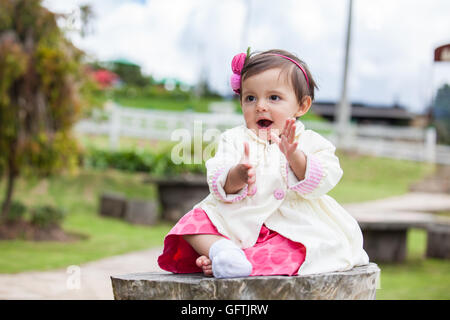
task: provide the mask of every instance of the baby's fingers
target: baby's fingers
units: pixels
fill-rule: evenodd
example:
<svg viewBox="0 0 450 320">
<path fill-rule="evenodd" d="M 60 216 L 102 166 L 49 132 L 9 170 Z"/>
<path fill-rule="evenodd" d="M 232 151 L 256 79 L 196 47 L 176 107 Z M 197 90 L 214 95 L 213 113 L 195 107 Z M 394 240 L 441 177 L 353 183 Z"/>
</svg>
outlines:
<svg viewBox="0 0 450 320">
<path fill-rule="evenodd" d="M 289 135 L 288 134 L 288 139 L 289 143 L 293 143 L 295 138 L 295 133 L 296 127 L 294 122 L 290 128 Z"/>
<path fill-rule="evenodd" d="M 281 141 L 281 139 L 273 132 L 270 133 L 271 137 L 271 140 L 276 143 L 279 144 Z"/>
<path fill-rule="evenodd" d="M 247 188 L 248 195 L 252 196 L 253 195 L 256 193 L 256 188 L 255 183 L 252 183 L 248 184 L 248 190 Z"/>
<path fill-rule="evenodd" d="M 248 176 L 248 184 L 251 184 L 255 182 L 256 180 L 256 173 L 255 168 L 250 168 L 252 169 L 249 169 L 247 174 Z"/>
</svg>

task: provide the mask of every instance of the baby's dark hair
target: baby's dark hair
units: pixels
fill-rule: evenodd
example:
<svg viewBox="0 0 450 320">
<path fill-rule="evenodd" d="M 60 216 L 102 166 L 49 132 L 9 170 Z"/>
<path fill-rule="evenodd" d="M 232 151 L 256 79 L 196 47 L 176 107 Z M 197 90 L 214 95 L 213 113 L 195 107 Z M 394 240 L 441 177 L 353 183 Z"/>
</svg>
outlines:
<svg viewBox="0 0 450 320">
<path fill-rule="evenodd" d="M 241 74 L 241 88 L 244 80 L 252 76 L 273 68 L 280 68 L 284 72 L 288 72 L 288 77 L 294 89 L 299 104 L 301 104 L 303 97 L 309 95 L 313 101 L 314 99 L 314 90 L 318 88 L 310 72 L 308 67 L 304 62 L 294 55 L 286 51 L 274 49 L 258 53 L 256 52 L 247 55 Z M 282 55 L 294 60 L 300 64 L 304 69 L 308 77 L 309 83 L 309 87 L 302 70 L 293 62 L 277 55 Z"/>
</svg>

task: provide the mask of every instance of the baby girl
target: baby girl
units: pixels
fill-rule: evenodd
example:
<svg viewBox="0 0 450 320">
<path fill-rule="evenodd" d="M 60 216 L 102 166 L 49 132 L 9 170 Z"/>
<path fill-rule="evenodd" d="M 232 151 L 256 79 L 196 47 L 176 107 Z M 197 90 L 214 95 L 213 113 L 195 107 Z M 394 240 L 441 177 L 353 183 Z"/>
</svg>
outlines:
<svg viewBox="0 0 450 320">
<path fill-rule="evenodd" d="M 357 265 L 367 264 L 370 260 L 363 248 L 362 233 L 355 219 L 331 197 L 326 194 L 339 182 L 343 173 L 333 145 L 317 133 L 306 129 L 298 119 L 309 111 L 313 100 L 316 85 L 306 64 L 294 55 L 283 50 L 272 50 L 256 54 L 242 53 L 235 56 L 232 61 L 231 87 L 239 95 L 245 124 L 225 131 L 220 135 L 216 154 L 206 162 L 207 178 L 210 194 L 182 218 L 165 237 L 163 254 L 158 258 L 159 266 L 165 270 L 176 273 L 188 273 L 199 272 L 219 278 L 265 275 L 298 275 L 347 270 Z"/>
</svg>

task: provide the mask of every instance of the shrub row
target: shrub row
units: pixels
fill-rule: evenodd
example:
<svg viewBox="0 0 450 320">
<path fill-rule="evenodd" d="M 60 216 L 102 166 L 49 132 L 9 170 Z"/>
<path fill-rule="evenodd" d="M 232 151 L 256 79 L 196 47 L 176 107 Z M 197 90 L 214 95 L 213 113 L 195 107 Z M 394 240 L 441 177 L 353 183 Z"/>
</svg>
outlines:
<svg viewBox="0 0 450 320">
<path fill-rule="evenodd" d="M 61 224 L 65 216 L 65 211 L 59 208 L 47 205 L 37 206 L 28 208 L 22 203 L 18 201 L 13 201 L 11 204 L 10 210 L 7 217 L 6 216 L 7 221 L 11 221 L 28 220 L 32 224 L 39 227 L 44 228 L 52 226 Z"/>
<path fill-rule="evenodd" d="M 84 154 L 83 158 L 84 166 L 88 168 L 104 169 L 111 168 L 132 172 L 143 172 L 158 176 L 173 176 L 185 173 L 205 173 L 204 163 L 200 164 L 176 164 L 172 161 L 170 152 L 153 153 L 148 151 L 130 150 L 111 151 L 95 149 L 90 149 Z"/>
</svg>

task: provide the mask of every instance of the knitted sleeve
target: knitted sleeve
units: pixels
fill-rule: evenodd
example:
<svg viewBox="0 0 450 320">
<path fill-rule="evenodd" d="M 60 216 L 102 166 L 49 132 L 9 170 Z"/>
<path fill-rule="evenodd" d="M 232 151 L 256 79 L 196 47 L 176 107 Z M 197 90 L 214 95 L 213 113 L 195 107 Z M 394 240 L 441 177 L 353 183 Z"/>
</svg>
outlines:
<svg viewBox="0 0 450 320">
<path fill-rule="evenodd" d="M 306 199 L 312 199 L 320 197 L 328 192 L 337 185 L 343 174 L 343 171 L 340 166 L 339 160 L 335 154 L 335 146 L 316 132 L 307 129 L 299 138 L 299 148 L 305 153 L 307 161 L 306 167 L 305 178 L 300 181 L 295 175 L 288 163 L 286 163 L 288 184 L 289 189 L 293 190 Z"/>
<path fill-rule="evenodd" d="M 217 149 L 215 156 L 206 161 L 207 176 L 207 180 L 211 194 L 220 201 L 227 202 L 236 202 L 241 200 L 247 196 L 247 191 L 248 187 L 247 185 L 236 194 L 226 194 L 224 188 L 229 170 L 239 162 L 243 151 L 239 151 L 234 144 L 232 135 L 223 132 L 219 138 Z"/>
</svg>

